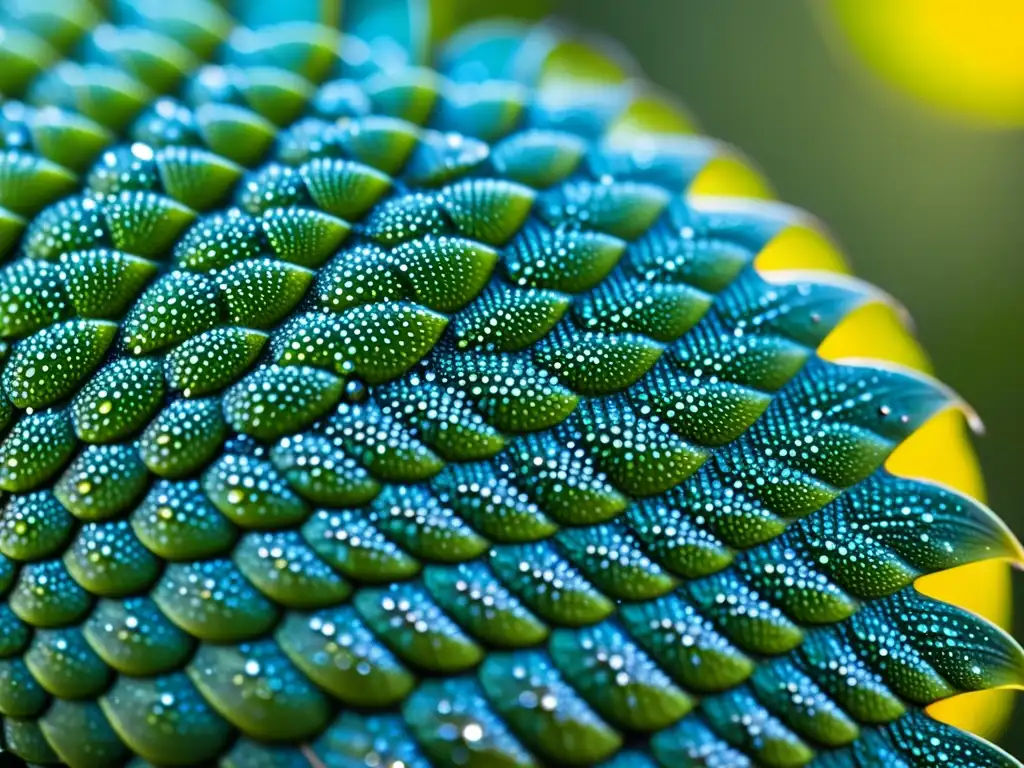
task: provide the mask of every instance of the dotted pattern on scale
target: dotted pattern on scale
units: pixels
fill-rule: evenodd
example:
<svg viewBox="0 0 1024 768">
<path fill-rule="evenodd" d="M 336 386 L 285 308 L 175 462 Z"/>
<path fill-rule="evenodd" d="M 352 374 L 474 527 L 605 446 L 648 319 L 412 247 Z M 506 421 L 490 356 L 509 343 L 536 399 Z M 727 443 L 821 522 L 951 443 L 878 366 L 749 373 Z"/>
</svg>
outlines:
<svg viewBox="0 0 1024 768">
<path fill-rule="evenodd" d="M 305 23 L 248 31 L 206 0 L 116 2 L 109 21 L 84 2 L 0 1 L 0 256 L 0 335 L 3 339 L 0 459 L 0 703 L 4 748 L 32 764 L 88 767 L 170 765 L 446 768 L 931 765 L 1008 766 L 1012 757 L 925 716 L 923 706 L 958 692 L 1021 682 L 1021 649 L 993 625 L 913 591 L 916 576 L 1012 551 L 1012 539 L 984 507 L 941 487 L 888 475 L 883 460 L 929 417 L 957 403 L 937 382 L 891 368 L 826 363 L 813 350 L 845 315 L 878 295 L 858 281 L 823 277 L 765 282 L 751 260 L 787 222 L 737 207 L 695 207 L 683 193 L 720 146 L 688 136 L 609 141 L 609 128 L 640 94 L 635 85 L 533 87 L 556 34 L 465 31 L 438 52 L 438 69 L 378 67 L 377 51 L 358 39 Z"/>
</svg>

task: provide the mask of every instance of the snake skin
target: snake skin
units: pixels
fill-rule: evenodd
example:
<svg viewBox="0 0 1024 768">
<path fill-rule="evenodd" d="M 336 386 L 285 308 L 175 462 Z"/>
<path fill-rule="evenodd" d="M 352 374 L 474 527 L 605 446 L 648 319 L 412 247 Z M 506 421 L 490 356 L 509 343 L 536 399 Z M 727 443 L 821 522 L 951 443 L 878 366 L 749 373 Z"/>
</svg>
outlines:
<svg viewBox="0 0 1024 768">
<path fill-rule="evenodd" d="M 689 183 L 723 148 L 704 139 L 617 131 L 643 87 L 542 81 L 543 62 L 562 42 L 554 28 L 471 28 L 441 46 L 432 69 L 401 64 L 393 50 L 307 23 L 246 30 L 208 0 L 112 2 L 108 19 L 83 0 L 0 0 L 0 336 L 4 340 L 0 405 L 0 705 L 4 749 L 31 764 L 91 768 L 190 765 L 230 768 L 687 768 L 1017 765 L 1008 754 L 926 716 L 924 706 L 957 693 L 1022 683 L 1022 649 L 996 626 L 914 591 L 917 576 L 1014 551 L 1014 539 L 985 507 L 948 489 L 888 474 L 885 458 L 923 423 L 959 402 L 945 387 L 923 376 L 880 364 L 825 362 L 814 350 L 845 316 L 879 295 L 858 281 L 819 274 L 758 275 L 753 259 L 794 217 L 781 206 L 687 199 Z"/>
</svg>

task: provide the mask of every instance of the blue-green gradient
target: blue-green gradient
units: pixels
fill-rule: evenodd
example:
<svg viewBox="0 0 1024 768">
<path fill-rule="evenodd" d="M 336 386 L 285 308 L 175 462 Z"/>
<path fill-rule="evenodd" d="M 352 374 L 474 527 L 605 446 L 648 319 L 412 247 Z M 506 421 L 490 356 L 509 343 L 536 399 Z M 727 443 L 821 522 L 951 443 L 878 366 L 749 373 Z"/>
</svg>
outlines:
<svg viewBox="0 0 1024 768">
<path fill-rule="evenodd" d="M 650 79 L 676 94 L 696 113 L 706 133 L 735 143 L 762 168 L 785 200 L 807 209 L 827 221 L 861 276 L 884 287 L 908 307 L 940 375 L 979 410 L 988 434 L 978 442 L 992 506 L 1015 530 L 1024 530 L 1024 494 L 1020 466 L 1024 411 L 1020 406 L 1024 314 L 1024 131 L 990 131 L 932 112 L 873 79 L 828 39 L 814 14 L 813 0 L 757 4 L 743 0 L 560 0 L 556 11 L 579 25 L 612 35 L 636 57 Z M 999 742 L 1013 754 L 1024 754 L 1024 708 L 1018 706 L 1013 722 Z M 1024 631 L 1024 577 L 1015 575 L 1016 635 Z"/>
</svg>

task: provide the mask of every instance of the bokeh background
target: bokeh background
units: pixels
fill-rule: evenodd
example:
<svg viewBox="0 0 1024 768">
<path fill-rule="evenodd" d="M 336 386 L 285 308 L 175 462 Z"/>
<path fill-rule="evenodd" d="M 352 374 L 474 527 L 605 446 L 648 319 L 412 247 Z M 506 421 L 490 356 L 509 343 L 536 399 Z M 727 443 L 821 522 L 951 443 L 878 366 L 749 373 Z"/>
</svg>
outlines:
<svg viewBox="0 0 1024 768">
<path fill-rule="evenodd" d="M 988 430 L 978 442 L 992 505 L 1019 534 L 1024 533 L 1024 474 L 1022 470 L 1024 351 L 1024 4 L 1018 0 L 932 0 L 926 16 L 914 22 L 912 3 L 893 0 L 789 0 L 769 3 L 741 0 L 553 0 L 551 10 L 572 23 L 612 36 L 631 52 L 649 78 L 689 106 L 706 133 L 735 144 L 765 172 L 782 199 L 810 211 L 827 222 L 858 274 L 885 288 L 909 308 L 939 374 L 976 407 Z M 1024 705 L 1021 701 L 999 743 L 1014 755 L 1024 755 Z M 1024 638 L 1024 574 L 1015 574 L 1015 635 Z M 902 4 L 907 12 L 902 19 L 882 6 Z M 887 62 L 885 48 L 895 46 L 903 58 Z M 874 17 L 849 17 L 850 7 Z"/>
</svg>

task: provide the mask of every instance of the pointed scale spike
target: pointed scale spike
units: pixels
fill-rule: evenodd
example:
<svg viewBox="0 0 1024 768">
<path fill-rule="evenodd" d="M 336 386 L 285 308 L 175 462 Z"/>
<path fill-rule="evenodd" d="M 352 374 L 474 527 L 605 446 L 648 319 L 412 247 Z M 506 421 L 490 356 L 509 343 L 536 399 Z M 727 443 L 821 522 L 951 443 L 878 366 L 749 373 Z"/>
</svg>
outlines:
<svg viewBox="0 0 1024 768">
<path fill-rule="evenodd" d="M 1019 768 L 1020 762 L 998 747 L 970 734 L 935 720 L 921 712 L 913 711 L 893 723 L 866 733 L 854 744 L 841 750 L 824 753 L 811 764 L 814 768 L 854 768 L 867 765 L 883 765 L 901 768 L 946 761 L 964 768 Z"/>
<path fill-rule="evenodd" d="M 728 146 L 689 134 L 694 125 L 619 52 L 553 24 L 481 23 L 437 43 L 437 68 L 427 68 L 432 33 L 426 0 L 252 0 L 0 0 L 0 335 L 0 744 L 18 763 L 96 768 L 184 763 L 225 768 L 332 768 L 357 764 L 417 768 L 753 768 L 911 768 L 921 762 L 1008 768 L 1010 757 L 925 718 L 925 708 L 968 691 L 1024 687 L 1024 651 L 999 629 L 917 592 L 918 577 L 990 558 L 1024 561 L 1022 546 L 984 505 L 939 484 L 896 476 L 895 450 L 953 407 L 968 411 L 953 393 L 922 375 L 877 361 L 836 360 L 847 317 L 865 307 L 906 318 L 892 298 L 844 274 L 826 231 L 805 213 L 771 202 L 700 196 L 727 176 L 755 195 L 768 189 Z"/>
<path fill-rule="evenodd" d="M 786 534 L 787 545 L 812 557 L 841 585 L 861 597 L 879 597 L 909 585 L 919 576 L 990 558 L 1007 558 L 1019 563 L 1022 559 L 1022 549 L 1019 541 L 985 505 L 952 489 L 940 485 L 896 477 L 880 470 L 867 480 L 851 489 L 819 512 L 800 521 Z"/>
</svg>

